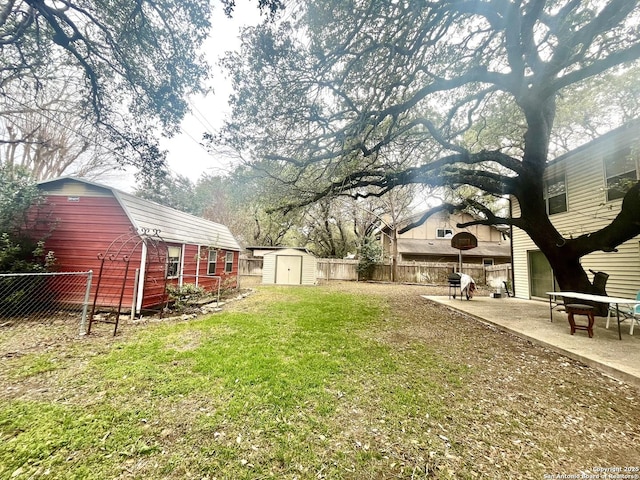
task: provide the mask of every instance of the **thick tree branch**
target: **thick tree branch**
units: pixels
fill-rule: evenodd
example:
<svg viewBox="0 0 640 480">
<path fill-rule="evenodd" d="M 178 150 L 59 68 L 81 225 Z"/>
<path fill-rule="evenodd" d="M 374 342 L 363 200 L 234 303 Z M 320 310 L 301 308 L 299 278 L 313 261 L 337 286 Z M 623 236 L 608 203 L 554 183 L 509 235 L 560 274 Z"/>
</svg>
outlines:
<svg viewBox="0 0 640 480">
<path fill-rule="evenodd" d="M 622 243 L 635 237 L 640 235 L 640 183 L 636 183 L 626 194 L 623 200 L 621 211 L 609 225 L 595 232 L 581 236 L 572 240 L 567 240 L 568 246 L 571 248 L 580 256 L 600 250 L 607 252 L 616 251 L 616 247 Z"/>
</svg>

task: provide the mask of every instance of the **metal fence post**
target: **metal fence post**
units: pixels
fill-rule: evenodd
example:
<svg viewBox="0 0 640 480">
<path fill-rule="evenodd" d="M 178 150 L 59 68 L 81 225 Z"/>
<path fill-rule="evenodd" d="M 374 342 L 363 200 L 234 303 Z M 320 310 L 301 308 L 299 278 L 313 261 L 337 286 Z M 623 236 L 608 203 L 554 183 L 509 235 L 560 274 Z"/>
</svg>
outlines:
<svg viewBox="0 0 640 480">
<path fill-rule="evenodd" d="M 93 271 L 89 270 L 87 273 L 87 278 L 85 295 L 83 305 L 81 322 L 80 327 L 80 335 L 86 335 L 86 325 L 87 313 L 90 297 L 90 292 L 92 280 Z"/>
</svg>

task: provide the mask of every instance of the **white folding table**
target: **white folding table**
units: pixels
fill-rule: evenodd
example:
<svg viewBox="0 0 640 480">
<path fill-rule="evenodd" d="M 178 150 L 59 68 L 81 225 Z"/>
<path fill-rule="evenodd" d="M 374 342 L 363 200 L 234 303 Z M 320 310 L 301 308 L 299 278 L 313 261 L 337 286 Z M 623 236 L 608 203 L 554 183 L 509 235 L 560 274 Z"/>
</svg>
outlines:
<svg viewBox="0 0 640 480">
<path fill-rule="evenodd" d="M 585 300 L 600 303 L 615 304 L 618 328 L 619 339 L 621 340 L 620 316 L 619 305 L 628 305 L 633 306 L 640 304 L 640 300 L 634 299 L 629 299 L 618 297 L 613 297 L 601 295 L 588 294 L 576 292 L 571 292 L 556 291 L 552 292 L 545 292 L 549 296 L 550 312 L 551 321 L 553 321 L 552 314 L 552 299 L 555 297 L 561 297 L 572 298 L 580 300 Z"/>
</svg>

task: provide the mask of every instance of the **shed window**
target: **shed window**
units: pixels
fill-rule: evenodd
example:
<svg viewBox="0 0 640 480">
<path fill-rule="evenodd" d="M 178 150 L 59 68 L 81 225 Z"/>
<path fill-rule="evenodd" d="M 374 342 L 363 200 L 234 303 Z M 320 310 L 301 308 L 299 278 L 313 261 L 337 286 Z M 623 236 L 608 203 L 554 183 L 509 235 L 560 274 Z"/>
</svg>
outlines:
<svg viewBox="0 0 640 480">
<path fill-rule="evenodd" d="M 637 168 L 636 155 L 633 155 L 631 147 L 627 147 L 604 157 L 605 172 L 606 176 L 607 201 L 623 198 L 626 193 L 637 181 Z"/>
<path fill-rule="evenodd" d="M 233 268 L 234 254 L 234 252 L 226 252 L 225 259 L 225 272 L 228 273 L 232 272 Z"/>
<path fill-rule="evenodd" d="M 217 250 L 213 249 L 210 249 L 208 253 L 208 259 L 207 274 L 210 275 L 215 275 L 216 271 L 217 257 Z"/>
<path fill-rule="evenodd" d="M 436 236 L 438 238 L 451 238 L 453 237 L 453 233 L 451 229 L 448 229 L 444 228 L 442 229 L 437 229 Z"/>
<path fill-rule="evenodd" d="M 551 215 L 568 211 L 567 210 L 567 200 L 565 175 L 563 173 L 550 178 L 545 181 L 545 201 L 548 215 Z"/>
<path fill-rule="evenodd" d="M 181 253 L 181 247 L 168 247 L 167 268 L 167 278 L 174 278 L 178 276 L 179 268 Z"/>
</svg>

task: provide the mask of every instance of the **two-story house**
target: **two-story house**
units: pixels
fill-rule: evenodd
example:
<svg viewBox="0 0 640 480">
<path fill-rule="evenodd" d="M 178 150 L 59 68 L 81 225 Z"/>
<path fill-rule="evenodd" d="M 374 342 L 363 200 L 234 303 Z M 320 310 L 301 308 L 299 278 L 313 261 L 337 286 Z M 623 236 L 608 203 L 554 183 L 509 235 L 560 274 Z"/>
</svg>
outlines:
<svg viewBox="0 0 640 480">
<path fill-rule="evenodd" d="M 545 196 L 548 214 L 553 224 L 566 239 L 595 231 L 609 224 L 620 211 L 622 199 L 629 186 L 639 178 L 640 148 L 640 122 L 635 122 L 610 132 L 550 162 L 545 173 Z M 637 237 L 620 245 L 617 252 L 595 252 L 582 258 L 582 265 L 586 270 L 602 271 L 610 275 L 606 288 L 608 294 L 633 298 L 640 289 L 640 243 Z M 547 298 L 544 292 L 554 290 L 555 285 L 553 273 L 547 260 L 523 230 L 513 228 L 513 262 L 515 295 L 521 298 Z M 513 217 L 519 216 L 519 206 L 514 199 L 513 206 Z"/>
<path fill-rule="evenodd" d="M 456 225 L 474 220 L 472 216 L 466 213 L 456 213 L 452 214 L 442 211 L 431 216 L 421 225 L 401 234 L 397 234 L 397 262 L 413 262 L 458 263 L 460 251 L 451 246 L 451 237 L 460 232 L 470 232 L 478 239 L 478 247 L 463 252 L 464 263 L 479 264 L 487 266 L 508 263 L 511 259 L 510 239 L 504 232 L 493 226 L 479 225 L 459 229 Z M 394 254 L 392 245 L 393 233 L 390 227 L 386 226 L 382 231 L 381 240 L 385 257 L 389 258 Z M 422 216 L 421 212 L 399 222 L 397 226 L 398 230 L 414 221 Z"/>
</svg>

